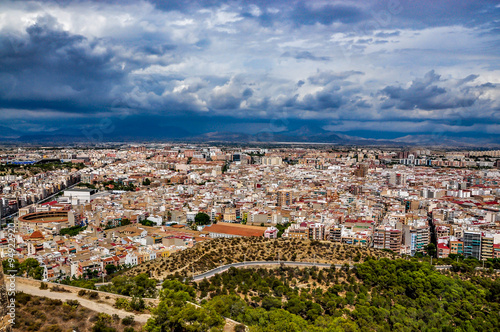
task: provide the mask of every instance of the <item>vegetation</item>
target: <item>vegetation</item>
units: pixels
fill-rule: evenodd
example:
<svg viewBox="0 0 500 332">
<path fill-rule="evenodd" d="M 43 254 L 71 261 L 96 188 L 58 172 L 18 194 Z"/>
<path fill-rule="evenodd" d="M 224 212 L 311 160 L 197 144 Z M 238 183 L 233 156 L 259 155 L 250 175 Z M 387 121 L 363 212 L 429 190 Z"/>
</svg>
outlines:
<svg viewBox="0 0 500 332">
<path fill-rule="evenodd" d="M 148 277 L 147 273 L 141 273 L 136 276 L 131 278 L 124 276 L 119 276 L 115 277 L 111 280 L 111 284 L 102 286 L 100 288 L 101 291 L 113 293 L 126 296 L 137 297 L 141 298 L 146 297 L 153 298 L 157 296 L 157 291 L 156 287 L 157 281 Z"/>
<path fill-rule="evenodd" d="M 284 224 L 277 224 L 276 227 L 278 230 L 278 235 L 277 233 L 278 238 L 281 238 L 283 234 L 286 229 L 287 228 L 292 224 L 288 222 Z"/>
<path fill-rule="evenodd" d="M 64 235 L 75 236 L 81 232 L 82 231 L 86 229 L 86 226 L 82 227 L 83 226 L 71 226 L 73 227 L 66 228 L 62 228 L 60 231 L 60 235 Z"/>
<path fill-rule="evenodd" d="M 158 279 L 164 279 L 168 276 L 176 273 L 181 276 L 186 277 L 190 276 L 194 273 L 199 274 L 215 268 L 223 264 L 247 261 L 270 261 L 277 260 L 279 254 L 281 260 L 290 261 L 317 262 L 331 264 L 342 264 L 351 260 L 355 262 L 363 262 L 369 257 L 395 257 L 394 253 L 369 248 L 326 242 L 292 239 L 282 239 L 272 240 L 259 237 L 251 237 L 248 238 L 216 239 L 202 242 L 191 248 L 173 254 L 167 257 L 161 257 L 137 266 L 125 272 L 128 276 L 134 276 L 141 273 L 150 273 Z"/>
<path fill-rule="evenodd" d="M 20 292 L 16 294 L 16 317 L 12 332 L 27 332 L 31 331 L 50 332 L 77 331 L 81 332 L 86 331 L 109 331 L 122 332 L 135 330 L 139 331 L 141 328 L 140 324 L 132 320 L 125 321 L 131 325 L 120 324 L 120 320 L 104 314 L 95 312 L 80 305 L 79 301 L 73 300 L 69 300 L 65 302 L 60 300 L 34 296 Z"/>
<path fill-rule="evenodd" d="M 105 181 L 100 184 L 105 188 L 106 188 L 114 190 L 133 191 L 137 190 L 136 189 L 136 187 L 133 183 L 127 184 L 125 184 L 113 181 Z"/>
<path fill-rule="evenodd" d="M 128 219 L 127 218 L 123 218 L 120 222 L 120 226 L 124 226 L 132 224 L 130 223 L 132 222 Z"/>
<path fill-rule="evenodd" d="M 97 189 L 95 185 L 88 183 L 80 183 L 79 182 L 78 187 L 85 187 L 89 189 Z"/>
<path fill-rule="evenodd" d="M 187 301 L 193 301 L 195 296 L 195 290 L 190 286 L 185 285 L 176 280 L 168 280 L 163 283 L 163 288 L 160 295 L 160 303 L 158 307 L 153 310 L 153 316 L 144 327 L 144 330 L 148 332 L 175 331 L 222 331 L 224 324 L 224 319 L 214 311 L 203 308 L 198 308 Z"/>
<path fill-rule="evenodd" d="M 68 170 L 75 169 L 80 170 L 86 167 L 83 163 L 76 163 L 74 164 L 70 162 L 59 163 L 57 162 L 53 162 L 49 163 L 40 163 L 19 165 L 15 164 L 0 164 L 0 176 L 9 175 L 21 175 L 27 177 L 46 172 L 50 171 L 67 169 Z"/>
<path fill-rule="evenodd" d="M 33 278 L 39 280 L 41 280 L 43 276 L 44 268 L 40 266 L 40 264 L 35 258 L 29 258 L 20 263 L 17 259 L 13 259 L 12 266 L 8 259 L 2 261 L 3 270 L 4 274 L 13 274 L 8 271 L 17 271 L 16 276 L 25 276 Z"/>
<path fill-rule="evenodd" d="M 144 220 L 139 221 L 139 223 L 145 226 L 154 226 L 157 224 L 152 221 L 148 219 L 144 219 Z"/>
<path fill-rule="evenodd" d="M 86 279 L 84 278 L 72 279 L 68 278 L 61 280 L 60 283 L 66 285 L 94 290 L 96 289 L 95 284 L 99 282 L 99 279 Z"/>
<path fill-rule="evenodd" d="M 215 321 L 217 315 L 228 317 L 248 326 L 253 331 L 440 331 L 494 331 L 500 329 L 500 279 L 482 276 L 476 271 L 459 274 L 451 272 L 441 273 L 428 263 L 415 260 L 368 259 L 351 270 L 348 266 L 339 269 L 331 268 L 326 269 L 310 268 L 303 269 L 284 267 L 277 269 L 232 269 L 209 279 L 188 285 L 176 280 L 165 281 L 159 308 L 145 327 L 145 331 L 162 331 L 166 330 L 189 331 L 188 326 L 176 326 L 181 319 L 196 316 L 188 301 L 199 300 L 203 306 L 196 315 L 212 317 Z"/>
<path fill-rule="evenodd" d="M 198 225 L 209 225 L 210 223 L 210 217 L 209 215 L 205 213 L 200 212 L 196 214 L 195 219 L 195 224 Z"/>
</svg>

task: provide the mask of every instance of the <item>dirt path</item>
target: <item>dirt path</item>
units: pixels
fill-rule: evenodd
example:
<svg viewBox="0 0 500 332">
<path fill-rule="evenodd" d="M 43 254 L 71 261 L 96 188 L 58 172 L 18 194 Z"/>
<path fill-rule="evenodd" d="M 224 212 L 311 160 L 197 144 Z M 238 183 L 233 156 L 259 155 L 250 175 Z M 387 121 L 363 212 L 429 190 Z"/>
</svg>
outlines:
<svg viewBox="0 0 500 332">
<path fill-rule="evenodd" d="M 115 308 L 110 305 L 106 304 L 80 297 L 73 293 L 59 292 L 52 292 L 49 290 L 42 290 L 35 286 L 23 284 L 19 284 L 18 290 L 31 295 L 50 298 L 53 299 L 58 299 L 63 301 L 70 300 L 78 300 L 82 306 L 94 311 L 99 312 L 105 313 L 110 315 L 117 314 L 121 318 L 128 316 L 133 315 L 135 320 L 140 323 L 145 324 L 150 316 L 151 315 L 145 314 L 136 314 Z"/>
</svg>

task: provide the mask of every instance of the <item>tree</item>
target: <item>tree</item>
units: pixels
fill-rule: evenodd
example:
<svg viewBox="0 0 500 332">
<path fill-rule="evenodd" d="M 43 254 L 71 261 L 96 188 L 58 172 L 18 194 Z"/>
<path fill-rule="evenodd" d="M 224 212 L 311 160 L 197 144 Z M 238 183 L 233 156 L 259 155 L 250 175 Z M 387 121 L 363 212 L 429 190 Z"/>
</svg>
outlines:
<svg viewBox="0 0 500 332">
<path fill-rule="evenodd" d="M 151 183 L 150 179 L 148 178 L 147 178 L 141 183 L 145 186 L 149 186 Z"/>
<path fill-rule="evenodd" d="M 117 269 L 115 265 L 111 264 L 107 264 L 105 267 L 107 275 L 110 275 L 114 273 Z"/>
<path fill-rule="evenodd" d="M 143 220 L 141 220 L 140 223 L 141 224 L 145 226 L 153 226 L 156 224 L 152 221 L 147 219 Z"/>
<path fill-rule="evenodd" d="M 424 247 L 424 248 L 427 254 L 428 255 L 434 257 L 436 256 L 436 251 L 437 253 L 436 246 L 434 243 L 431 243 Z"/>
<path fill-rule="evenodd" d="M 4 274 L 10 274 L 9 271 L 10 269 L 13 273 L 14 272 L 18 273 L 20 268 L 20 264 L 18 260 L 15 258 L 12 260 L 6 259 L 2 261 L 3 268 Z"/>
<path fill-rule="evenodd" d="M 210 219 L 209 215 L 205 213 L 199 212 L 195 217 L 195 224 L 198 225 L 209 225 L 210 223 Z"/>
<path fill-rule="evenodd" d="M 20 273 L 22 274 L 26 272 L 27 276 L 32 277 L 34 277 L 34 274 L 38 272 L 37 270 L 40 266 L 39 262 L 35 259 L 33 258 L 29 258 L 22 262 L 19 267 L 20 269 Z M 42 270 L 43 272 L 43 267 Z"/>
</svg>

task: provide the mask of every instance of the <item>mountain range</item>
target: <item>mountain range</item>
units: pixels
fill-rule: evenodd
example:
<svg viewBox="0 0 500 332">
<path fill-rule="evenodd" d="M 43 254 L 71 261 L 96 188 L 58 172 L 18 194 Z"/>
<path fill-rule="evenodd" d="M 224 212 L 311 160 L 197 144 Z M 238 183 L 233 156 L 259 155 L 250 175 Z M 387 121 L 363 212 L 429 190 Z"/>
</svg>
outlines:
<svg viewBox="0 0 500 332">
<path fill-rule="evenodd" d="M 16 144 L 38 144 L 42 145 L 55 144 L 69 144 L 74 143 L 91 145 L 108 142 L 156 142 L 179 141 L 198 143 L 204 142 L 223 143 L 312 143 L 344 145 L 403 146 L 401 145 L 428 146 L 478 147 L 487 148 L 500 147 L 500 135 L 493 135 L 479 138 L 471 137 L 463 137 L 447 134 L 411 134 L 393 138 L 374 138 L 348 135 L 326 131 L 316 126 L 302 126 L 292 130 L 279 132 L 263 131 L 253 134 L 224 131 L 217 131 L 195 134 L 176 126 L 164 126 L 157 124 L 152 124 L 146 128 L 140 127 L 131 130 L 126 127 L 109 128 L 73 129 L 62 129 L 49 132 L 24 132 L 5 126 L 0 126 L 0 142 Z"/>
</svg>

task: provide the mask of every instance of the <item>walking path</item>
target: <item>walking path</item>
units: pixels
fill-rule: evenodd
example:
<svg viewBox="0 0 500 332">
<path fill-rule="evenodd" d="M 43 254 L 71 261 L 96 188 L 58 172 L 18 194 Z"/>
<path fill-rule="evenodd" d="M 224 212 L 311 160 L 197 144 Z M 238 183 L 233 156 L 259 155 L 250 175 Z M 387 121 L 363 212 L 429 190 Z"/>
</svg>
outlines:
<svg viewBox="0 0 500 332">
<path fill-rule="evenodd" d="M 283 261 L 251 261 L 247 262 L 234 263 L 226 265 L 221 266 L 206 272 L 193 276 L 193 281 L 199 281 L 205 278 L 210 278 L 217 274 L 221 273 L 230 269 L 231 267 L 240 268 L 255 266 L 278 265 L 298 266 L 317 267 L 328 268 L 335 265 L 335 268 L 339 268 L 343 267 L 343 264 L 329 264 L 321 263 L 305 262 Z M 439 270 L 450 269 L 452 265 L 447 265 L 437 266 L 436 264 L 435 268 Z M 354 265 L 350 264 L 350 268 L 354 268 Z"/>
<path fill-rule="evenodd" d="M 137 314 L 118 309 L 110 305 L 105 303 L 101 303 L 81 297 L 76 294 L 67 292 L 52 292 L 48 289 L 42 290 L 35 286 L 31 285 L 24 284 L 20 284 L 18 290 L 31 295 L 42 297 L 46 297 L 52 299 L 58 299 L 62 301 L 71 300 L 77 300 L 82 306 L 94 311 L 105 313 L 110 315 L 117 314 L 121 318 L 133 315 L 135 320 L 136 321 L 145 324 L 151 316 L 148 314 Z"/>
</svg>

